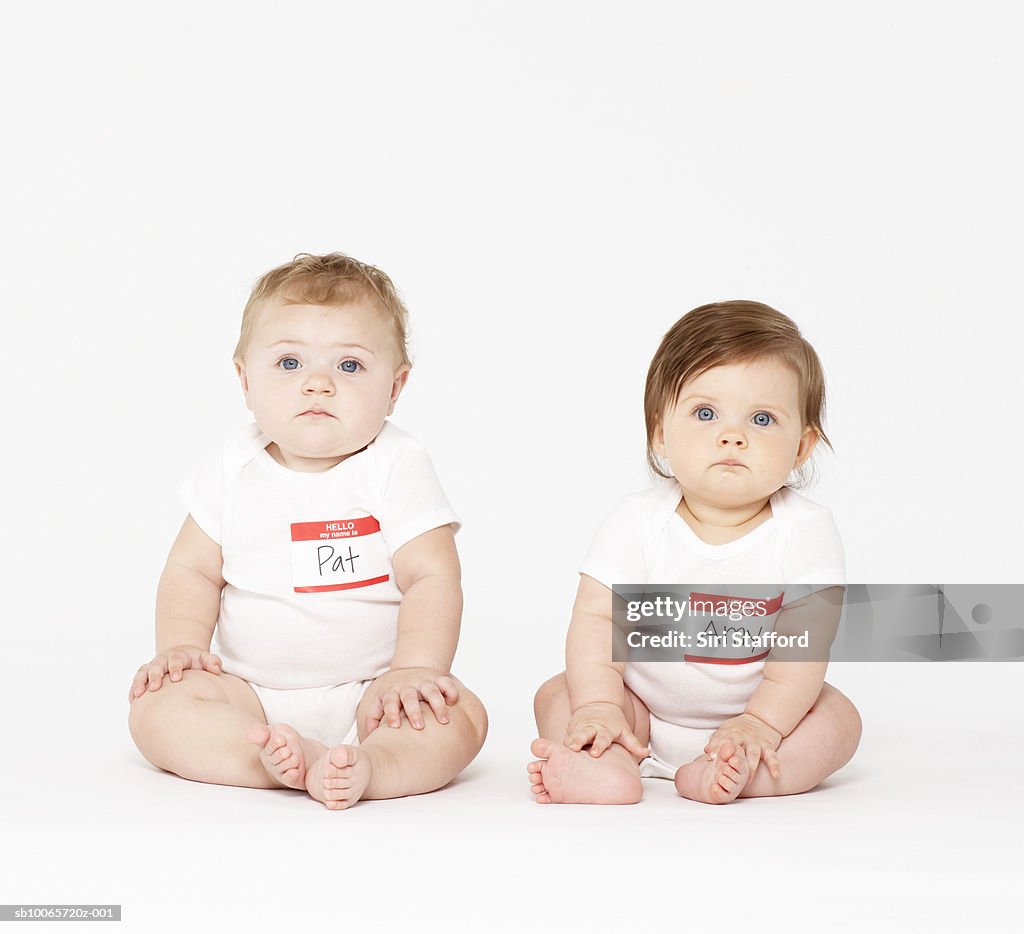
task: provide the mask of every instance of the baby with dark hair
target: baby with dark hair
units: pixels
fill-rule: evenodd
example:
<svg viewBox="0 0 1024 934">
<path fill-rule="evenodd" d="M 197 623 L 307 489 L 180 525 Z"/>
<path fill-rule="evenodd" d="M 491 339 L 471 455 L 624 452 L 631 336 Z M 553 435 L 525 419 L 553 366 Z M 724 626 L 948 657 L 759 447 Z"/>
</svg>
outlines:
<svg viewBox="0 0 1024 934">
<path fill-rule="evenodd" d="M 845 553 L 830 512 L 792 489 L 824 431 L 824 380 L 817 354 L 788 317 L 758 302 L 734 301 L 701 306 L 686 315 L 667 333 L 649 368 L 645 398 L 649 462 L 658 479 L 654 488 L 625 497 L 599 527 L 583 564 L 566 645 L 566 671 L 543 684 L 534 700 L 539 737 L 530 747 L 538 759 L 527 766 L 532 790 L 539 803 L 634 803 L 642 798 L 642 777 L 673 778 L 679 795 L 706 803 L 727 803 L 739 797 L 795 794 L 811 789 L 850 760 L 860 740 L 861 720 L 851 701 L 824 680 L 831 641 L 838 626 L 845 584 Z M 691 615 L 666 654 L 649 661 L 613 650 L 622 624 L 613 617 L 614 591 L 655 592 L 660 585 L 683 589 Z M 818 651 L 788 653 L 778 648 L 804 637 Z M 640 643 L 639 631 L 627 636 L 629 648 Z"/>
</svg>

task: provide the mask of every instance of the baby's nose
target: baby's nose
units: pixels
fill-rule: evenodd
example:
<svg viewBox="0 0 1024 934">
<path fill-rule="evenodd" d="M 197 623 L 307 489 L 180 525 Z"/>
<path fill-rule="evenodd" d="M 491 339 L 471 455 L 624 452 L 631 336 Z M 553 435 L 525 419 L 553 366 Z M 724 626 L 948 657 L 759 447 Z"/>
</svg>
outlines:
<svg viewBox="0 0 1024 934">
<path fill-rule="evenodd" d="M 304 392 L 308 394 L 319 393 L 333 394 L 334 390 L 333 382 L 328 378 L 319 374 L 311 374 L 307 379 L 304 388 Z"/>
</svg>

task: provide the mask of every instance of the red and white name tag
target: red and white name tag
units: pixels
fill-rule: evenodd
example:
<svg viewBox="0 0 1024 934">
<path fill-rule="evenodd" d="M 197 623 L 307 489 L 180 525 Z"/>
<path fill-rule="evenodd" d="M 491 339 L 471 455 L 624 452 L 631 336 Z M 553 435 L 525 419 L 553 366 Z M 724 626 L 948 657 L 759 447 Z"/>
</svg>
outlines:
<svg viewBox="0 0 1024 934">
<path fill-rule="evenodd" d="M 784 591 L 770 597 L 763 594 L 737 595 L 690 592 L 689 605 L 692 649 L 684 652 L 684 659 L 688 662 L 723 665 L 749 664 L 766 659 L 771 651 L 751 647 L 764 633 L 773 629 L 784 599 Z"/>
<path fill-rule="evenodd" d="M 387 549 L 382 537 L 378 520 L 372 516 L 351 519 L 296 523 L 291 524 L 293 584 L 296 593 L 314 593 L 359 588 L 385 582 L 389 579 Z"/>
</svg>

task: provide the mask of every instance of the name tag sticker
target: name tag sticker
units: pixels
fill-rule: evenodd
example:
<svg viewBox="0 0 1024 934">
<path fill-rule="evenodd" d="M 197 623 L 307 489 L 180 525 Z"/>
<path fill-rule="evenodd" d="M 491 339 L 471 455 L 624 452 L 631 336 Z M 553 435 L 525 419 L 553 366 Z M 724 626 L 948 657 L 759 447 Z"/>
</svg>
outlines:
<svg viewBox="0 0 1024 934">
<path fill-rule="evenodd" d="M 372 516 L 351 519 L 295 523 L 291 524 L 291 547 L 294 591 L 298 593 L 315 593 L 360 588 L 388 581 L 389 573 L 379 573 L 388 567 L 388 556 L 378 520 Z"/>
<path fill-rule="evenodd" d="M 755 648 L 765 633 L 772 630 L 783 604 L 784 593 L 737 596 L 733 595 L 692 592 L 689 598 L 689 622 L 692 629 L 692 644 L 696 650 L 684 652 L 684 661 L 705 664 L 731 665 L 752 663 L 766 659 L 770 653 L 770 649 L 759 651 Z"/>
</svg>

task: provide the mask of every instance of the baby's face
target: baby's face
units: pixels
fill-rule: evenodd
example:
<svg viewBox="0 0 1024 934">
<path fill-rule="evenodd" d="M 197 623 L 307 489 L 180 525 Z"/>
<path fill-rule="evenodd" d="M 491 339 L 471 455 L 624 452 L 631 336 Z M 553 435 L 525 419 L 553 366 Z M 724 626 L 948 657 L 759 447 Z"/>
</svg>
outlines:
<svg viewBox="0 0 1024 934">
<path fill-rule="evenodd" d="M 686 495 L 720 507 L 746 506 L 766 499 L 786 483 L 790 471 L 807 460 L 818 438 L 813 429 L 802 426 L 798 376 L 791 368 L 771 357 L 753 363 L 716 365 L 683 385 L 677 404 L 665 415 L 652 440 L 655 451 L 669 462 L 672 471 Z"/>
<path fill-rule="evenodd" d="M 280 462 L 293 469 L 312 472 L 326 470 L 367 446 L 378 434 L 405 384 L 409 366 L 402 364 L 392 323 L 386 315 L 370 304 L 358 303 L 335 308 L 312 305 L 285 305 L 275 300 L 260 311 L 242 362 L 236 364 L 247 405 L 263 433 L 274 442 L 267 449 Z"/>
</svg>

